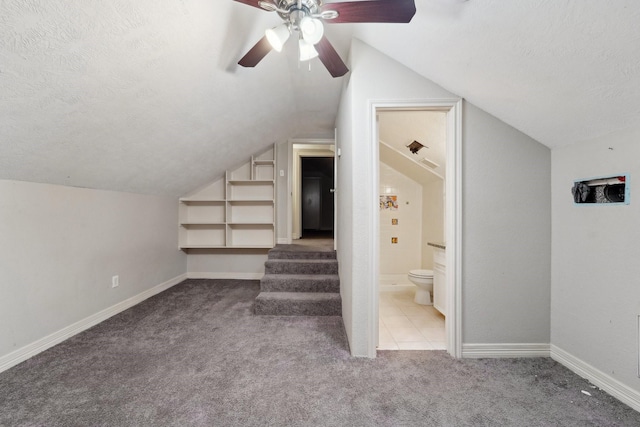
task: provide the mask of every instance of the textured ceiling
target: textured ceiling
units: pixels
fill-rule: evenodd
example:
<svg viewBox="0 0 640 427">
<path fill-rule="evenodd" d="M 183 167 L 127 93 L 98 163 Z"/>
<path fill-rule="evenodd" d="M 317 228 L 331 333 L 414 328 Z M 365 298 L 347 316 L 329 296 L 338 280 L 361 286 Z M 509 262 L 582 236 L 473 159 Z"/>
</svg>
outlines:
<svg viewBox="0 0 640 427">
<path fill-rule="evenodd" d="M 271 53 L 254 69 L 239 68 L 235 63 L 263 34 L 264 29 L 280 23 L 278 16 L 229 0 L 5 0 L 0 3 L 0 178 L 156 194 L 181 195 L 207 182 L 272 143 L 292 137 L 331 137 L 343 79 L 332 79 L 317 59 L 311 62 L 311 71 L 298 68 L 294 43 L 287 44 L 284 54 Z M 352 34 L 435 82 L 465 98 L 550 147 L 572 143 L 633 126 L 640 112 L 640 4 L 637 0 L 469 0 L 416 0 L 418 13 L 411 24 L 328 24 L 326 34 L 346 60 Z"/>
<path fill-rule="evenodd" d="M 574 143 L 639 125 L 637 119 L 640 113 L 640 2 L 636 0 L 498 0 L 416 0 L 418 12 L 409 26 L 359 26 L 353 30 L 356 37 L 452 92 L 457 94 L 551 148 Z"/>
</svg>

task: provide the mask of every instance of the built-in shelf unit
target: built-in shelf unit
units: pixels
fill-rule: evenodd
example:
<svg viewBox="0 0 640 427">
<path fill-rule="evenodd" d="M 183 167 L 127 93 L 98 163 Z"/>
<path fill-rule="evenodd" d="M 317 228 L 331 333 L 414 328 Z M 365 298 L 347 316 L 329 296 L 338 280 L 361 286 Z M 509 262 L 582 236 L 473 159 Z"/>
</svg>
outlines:
<svg viewBox="0 0 640 427">
<path fill-rule="evenodd" d="M 226 171 L 224 176 L 202 188 L 180 199 L 179 214 L 179 245 L 181 249 L 254 248 L 272 248 L 275 243 L 275 144 L 272 148 L 256 156 L 252 156 L 250 160 L 236 169 Z"/>
</svg>

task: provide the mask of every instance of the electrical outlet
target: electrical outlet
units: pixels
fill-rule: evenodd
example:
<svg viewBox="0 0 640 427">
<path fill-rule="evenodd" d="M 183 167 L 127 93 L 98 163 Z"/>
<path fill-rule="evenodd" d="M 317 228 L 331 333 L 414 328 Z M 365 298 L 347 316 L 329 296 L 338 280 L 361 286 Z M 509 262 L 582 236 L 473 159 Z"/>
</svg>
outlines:
<svg viewBox="0 0 640 427">
<path fill-rule="evenodd" d="M 112 288 L 115 288 L 119 286 L 119 276 L 117 275 L 112 277 Z"/>
</svg>

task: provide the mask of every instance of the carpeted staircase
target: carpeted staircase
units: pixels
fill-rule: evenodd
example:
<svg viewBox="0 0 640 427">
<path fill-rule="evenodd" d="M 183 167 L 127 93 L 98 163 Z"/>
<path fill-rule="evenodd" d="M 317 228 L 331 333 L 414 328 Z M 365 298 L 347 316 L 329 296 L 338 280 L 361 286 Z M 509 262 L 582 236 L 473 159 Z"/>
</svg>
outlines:
<svg viewBox="0 0 640 427">
<path fill-rule="evenodd" d="M 319 316 L 341 316 L 341 307 L 340 286 L 338 272 L 338 263 L 335 250 L 328 247 L 319 247 L 299 245 L 278 245 L 268 252 L 268 259 L 265 263 L 265 274 L 260 283 L 261 291 L 255 300 L 254 313 L 258 315 Z"/>
</svg>

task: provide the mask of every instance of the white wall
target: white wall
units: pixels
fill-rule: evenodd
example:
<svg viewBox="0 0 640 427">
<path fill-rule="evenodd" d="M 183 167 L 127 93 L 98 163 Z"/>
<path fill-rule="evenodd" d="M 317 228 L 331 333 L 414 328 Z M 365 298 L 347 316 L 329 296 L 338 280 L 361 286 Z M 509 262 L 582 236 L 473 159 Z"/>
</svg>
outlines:
<svg viewBox="0 0 640 427">
<path fill-rule="evenodd" d="M 342 153 L 338 156 L 337 165 L 338 171 L 337 175 L 336 192 L 337 211 L 335 221 L 337 229 L 337 241 L 336 248 L 339 265 L 339 271 L 342 305 L 342 316 L 347 336 L 352 354 L 358 354 L 354 349 L 359 352 L 366 347 L 370 337 L 367 333 L 367 314 L 361 305 L 355 304 L 353 281 L 354 250 L 353 246 L 354 210 L 353 200 L 354 192 L 353 180 L 354 176 L 352 164 L 358 156 L 354 153 L 353 126 L 353 88 L 347 75 L 342 93 L 336 121 L 336 151 Z"/>
<path fill-rule="evenodd" d="M 228 278 L 254 280 L 260 279 L 264 275 L 265 269 L 264 264 L 268 257 L 268 249 L 191 249 L 188 254 L 187 261 L 187 269 L 189 278 L 204 278 L 219 279 Z"/>
<path fill-rule="evenodd" d="M 410 284 L 406 274 L 411 270 L 422 268 L 421 262 L 422 238 L 422 186 L 384 163 L 380 161 L 379 188 L 380 196 L 393 195 L 397 196 L 398 210 L 381 209 L 379 217 L 380 243 L 380 267 L 381 283 L 386 276 L 398 276 L 403 280 L 399 284 Z M 392 225 L 392 219 L 398 219 L 398 225 Z M 392 237 L 398 237 L 397 243 L 392 243 Z M 393 283 L 394 277 L 390 277 Z"/>
<path fill-rule="evenodd" d="M 640 313 L 640 243 L 640 187 L 637 179 L 640 175 L 640 131 L 610 135 L 587 142 L 552 150 L 552 186 L 553 216 L 551 342 L 556 347 L 636 391 L 636 399 L 640 398 L 640 380 L 638 376 L 638 317 Z M 630 204 L 613 206 L 603 205 L 574 205 L 570 189 L 574 181 L 599 176 L 612 175 L 630 173 Z"/>
<path fill-rule="evenodd" d="M 289 175 L 289 146 L 288 141 L 277 143 L 276 152 L 276 198 L 275 202 L 276 212 L 276 243 L 286 243 L 288 238 L 288 225 L 291 215 L 288 204 L 289 182 L 291 178 Z M 283 171 L 284 175 L 280 176 L 280 171 Z"/>
<path fill-rule="evenodd" d="M 462 244 L 463 342 L 468 343 L 549 343 L 550 293 L 550 152 L 547 148 L 465 101 L 462 132 L 463 136 L 463 229 Z M 340 220 L 340 240 L 349 243 L 350 257 L 340 254 L 344 320 L 350 340 L 352 355 L 371 357 L 369 343 L 376 339 L 370 326 L 374 320 L 368 275 L 374 258 L 371 225 L 375 201 L 370 200 L 373 154 L 369 105 L 370 100 L 385 101 L 438 99 L 455 97 L 451 93 L 409 70 L 358 40 L 354 40 L 351 50 L 351 68 L 349 90 L 343 94 L 338 123 L 340 127 L 343 166 L 340 173 L 350 189 L 339 193 L 339 204 L 342 214 L 349 216 Z"/>
<path fill-rule="evenodd" d="M 177 199 L 170 197 L 161 197 L 13 181 L 0 181 L 0 273 L 0 359 L 51 334 L 168 281 L 178 278 L 186 273 L 186 257 L 177 247 L 178 220 Z M 113 275 L 119 275 L 119 287 L 111 288 L 111 280 Z"/>
</svg>

